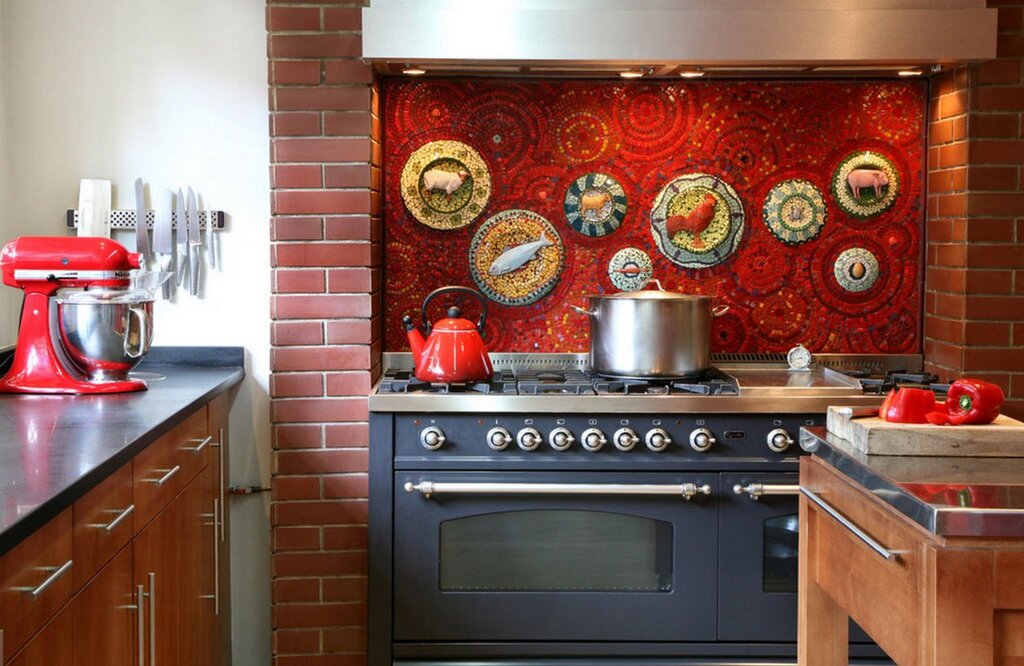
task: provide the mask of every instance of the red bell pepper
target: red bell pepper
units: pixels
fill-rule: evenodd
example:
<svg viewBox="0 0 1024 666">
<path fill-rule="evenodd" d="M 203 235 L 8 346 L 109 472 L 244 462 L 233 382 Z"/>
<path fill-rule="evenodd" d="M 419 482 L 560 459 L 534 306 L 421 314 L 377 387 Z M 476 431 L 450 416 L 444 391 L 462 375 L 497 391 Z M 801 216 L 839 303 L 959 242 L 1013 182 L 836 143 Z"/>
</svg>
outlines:
<svg viewBox="0 0 1024 666">
<path fill-rule="evenodd" d="M 890 391 L 880 408 L 879 415 L 884 421 L 902 423 L 928 423 L 928 415 L 936 410 L 935 394 L 932 390 L 913 388 L 901 388 Z"/>
<path fill-rule="evenodd" d="M 950 387 L 946 401 L 946 406 L 949 416 L 949 420 L 952 425 L 971 424 L 988 424 L 997 418 L 1000 412 L 1000 407 L 1004 401 L 1005 397 L 1001 387 L 996 384 L 982 380 L 965 378 L 954 381 Z"/>
</svg>

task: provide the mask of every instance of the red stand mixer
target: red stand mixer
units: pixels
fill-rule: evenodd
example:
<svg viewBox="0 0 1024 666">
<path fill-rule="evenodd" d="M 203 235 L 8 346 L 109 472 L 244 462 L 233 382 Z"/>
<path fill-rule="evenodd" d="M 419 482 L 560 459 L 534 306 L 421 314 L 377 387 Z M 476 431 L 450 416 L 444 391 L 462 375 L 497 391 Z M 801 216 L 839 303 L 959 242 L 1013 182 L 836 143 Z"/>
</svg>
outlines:
<svg viewBox="0 0 1024 666">
<path fill-rule="evenodd" d="M 136 391 L 148 388 L 143 380 L 128 378 L 128 373 L 148 351 L 152 335 L 152 293 L 131 288 L 130 270 L 140 268 L 140 255 L 107 238 L 79 237 L 21 237 L 8 243 L 0 253 L 0 272 L 4 284 L 25 291 L 16 349 L 10 369 L 0 381 L 0 393 L 86 394 Z"/>
</svg>

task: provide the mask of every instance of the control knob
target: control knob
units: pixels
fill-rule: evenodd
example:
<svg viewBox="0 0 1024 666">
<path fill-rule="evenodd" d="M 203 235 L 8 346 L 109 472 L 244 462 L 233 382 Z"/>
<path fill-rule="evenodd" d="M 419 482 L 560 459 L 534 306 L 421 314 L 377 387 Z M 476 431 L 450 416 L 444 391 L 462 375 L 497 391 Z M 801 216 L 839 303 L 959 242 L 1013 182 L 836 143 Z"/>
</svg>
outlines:
<svg viewBox="0 0 1024 666">
<path fill-rule="evenodd" d="M 583 448 L 591 452 L 599 451 L 607 441 L 602 431 L 596 428 L 589 428 L 582 433 L 581 438 Z"/>
<path fill-rule="evenodd" d="M 558 451 L 563 451 L 569 449 L 575 440 L 570 431 L 564 427 L 558 427 L 551 431 L 548 438 L 549 443 L 552 448 Z"/>
<path fill-rule="evenodd" d="M 689 439 L 690 445 L 693 450 L 702 453 L 706 452 L 711 449 L 713 445 L 718 442 L 711 431 L 704 427 L 693 430 L 690 434 Z"/>
<path fill-rule="evenodd" d="M 660 452 L 665 450 L 671 442 L 671 439 L 666 431 L 661 428 L 653 428 L 646 433 L 645 438 L 646 445 L 651 451 Z"/>
<path fill-rule="evenodd" d="M 499 451 L 506 449 L 510 445 L 512 438 L 508 430 L 503 427 L 494 427 L 489 430 L 486 437 L 487 443 L 492 450 Z"/>
<path fill-rule="evenodd" d="M 621 451 L 629 451 L 633 449 L 640 440 L 636 433 L 633 429 L 624 427 L 619 429 L 614 433 L 613 440 L 614 446 Z"/>
<path fill-rule="evenodd" d="M 794 441 L 787 431 L 782 428 L 777 428 L 768 433 L 767 438 L 767 445 L 770 450 L 777 453 L 783 453 L 793 445 Z"/>
<path fill-rule="evenodd" d="M 437 450 L 441 448 L 446 440 L 444 433 L 439 427 L 433 426 L 429 426 L 421 431 L 420 436 L 420 440 L 423 447 L 429 450 Z"/>
<path fill-rule="evenodd" d="M 525 451 L 532 451 L 538 448 L 542 441 L 542 437 L 538 431 L 531 427 L 527 427 L 520 430 L 517 434 L 517 443 L 520 448 Z"/>
</svg>

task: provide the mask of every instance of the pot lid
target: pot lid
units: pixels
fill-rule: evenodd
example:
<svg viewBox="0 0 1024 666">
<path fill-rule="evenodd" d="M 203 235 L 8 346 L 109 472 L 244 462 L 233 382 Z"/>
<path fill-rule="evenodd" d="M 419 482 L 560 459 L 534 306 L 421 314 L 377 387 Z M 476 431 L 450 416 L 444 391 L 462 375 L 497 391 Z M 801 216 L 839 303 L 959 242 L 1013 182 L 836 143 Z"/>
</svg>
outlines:
<svg viewBox="0 0 1024 666">
<path fill-rule="evenodd" d="M 631 292 L 623 292 L 612 294 L 593 295 L 592 298 L 602 298 L 615 299 L 638 300 L 710 300 L 711 297 L 703 295 L 694 295 L 668 291 L 652 290 L 642 290 Z"/>
</svg>

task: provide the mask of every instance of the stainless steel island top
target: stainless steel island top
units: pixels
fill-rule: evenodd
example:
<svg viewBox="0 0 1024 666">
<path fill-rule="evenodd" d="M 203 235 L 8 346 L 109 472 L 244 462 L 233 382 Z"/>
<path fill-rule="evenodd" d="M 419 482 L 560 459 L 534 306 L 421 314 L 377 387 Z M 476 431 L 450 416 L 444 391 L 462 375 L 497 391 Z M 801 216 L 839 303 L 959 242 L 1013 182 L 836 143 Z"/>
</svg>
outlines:
<svg viewBox="0 0 1024 666">
<path fill-rule="evenodd" d="M 925 457 L 868 455 L 854 449 L 850 443 L 827 432 L 824 426 L 801 428 L 800 445 L 932 533 L 944 536 L 983 537 L 1024 537 L 1024 458 Z"/>
</svg>

